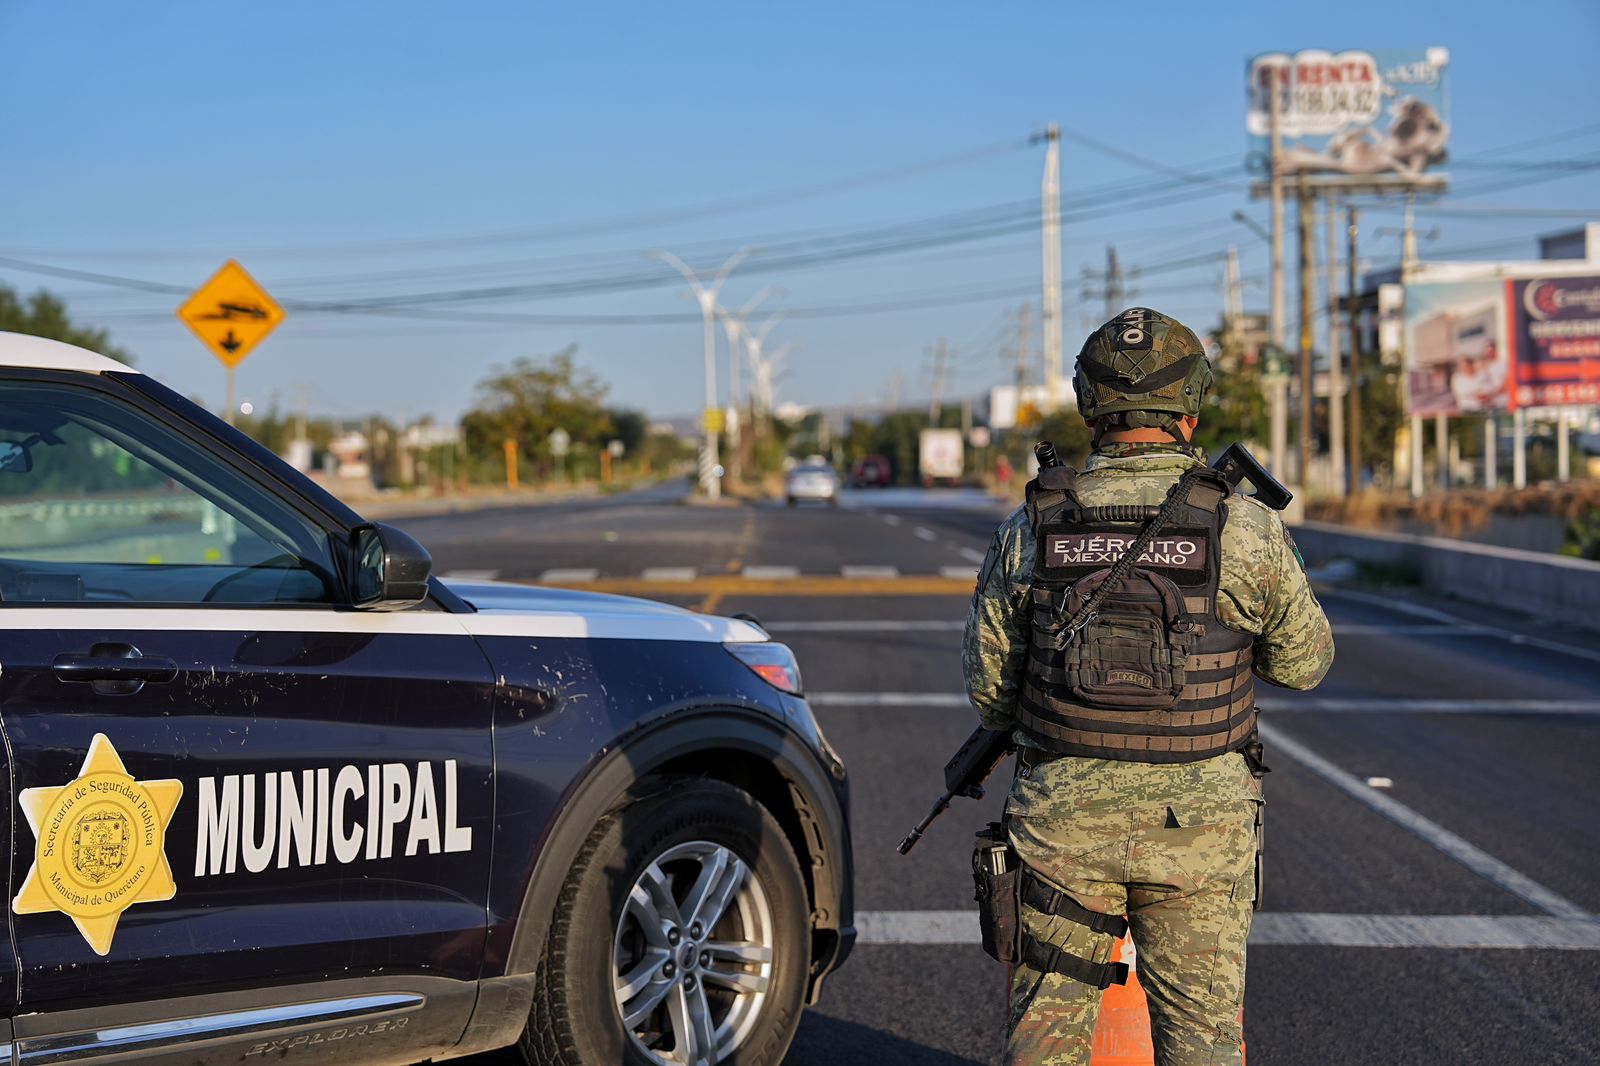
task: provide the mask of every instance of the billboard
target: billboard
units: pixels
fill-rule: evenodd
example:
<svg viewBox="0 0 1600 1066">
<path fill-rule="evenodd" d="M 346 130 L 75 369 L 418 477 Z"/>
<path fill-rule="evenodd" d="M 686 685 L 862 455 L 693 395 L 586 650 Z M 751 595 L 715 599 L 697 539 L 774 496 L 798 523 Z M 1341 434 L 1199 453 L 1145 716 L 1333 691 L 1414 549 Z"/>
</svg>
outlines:
<svg viewBox="0 0 1600 1066">
<path fill-rule="evenodd" d="M 1510 354 L 1506 339 L 1505 282 L 1495 279 L 1445 283 L 1412 283 L 1405 288 L 1404 335 L 1407 413 L 1412 416 L 1481 414 L 1501 412 L 1511 409 L 1509 382 Z"/>
<path fill-rule="evenodd" d="M 1537 278 L 1505 282 L 1511 308 L 1514 357 L 1514 403 L 1519 407 L 1600 404 L 1600 275 Z"/>
<path fill-rule="evenodd" d="M 1247 127 L 1253 155 L 1264 164 L 1270 159 L 1271 91 L 1278 91 L 1282 172 L 1332 175 L 1365 182 L 1421 183 L 1426 175 L 1434 186 L 1442 179 L 1437 169 L 1445 160 L 1450 130 L 1445 73 L 1450 53 L 1444 47 L 1413 50 L 1343 51 L 1305 50 L 1292 55 L 1280 52 L 1258 55 L 1249 62 Z"/>
</svg>

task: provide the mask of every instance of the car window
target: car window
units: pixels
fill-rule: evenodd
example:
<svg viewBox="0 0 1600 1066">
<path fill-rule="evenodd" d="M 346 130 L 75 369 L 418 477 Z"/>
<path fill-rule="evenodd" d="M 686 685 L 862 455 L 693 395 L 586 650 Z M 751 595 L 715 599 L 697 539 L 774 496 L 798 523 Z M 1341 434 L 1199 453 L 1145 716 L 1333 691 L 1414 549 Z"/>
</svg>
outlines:
<svg viewBox="0 0 1600 1066">
<path fill-rule="evenodd" d="M 7 603 L 104 601 L 147 604 L 333 603 L 334 566 L 328 532 L 199 446 L 139 408 L 92 389 L 42 382 L 0 382 L 0 601 Z"/>
</svg>

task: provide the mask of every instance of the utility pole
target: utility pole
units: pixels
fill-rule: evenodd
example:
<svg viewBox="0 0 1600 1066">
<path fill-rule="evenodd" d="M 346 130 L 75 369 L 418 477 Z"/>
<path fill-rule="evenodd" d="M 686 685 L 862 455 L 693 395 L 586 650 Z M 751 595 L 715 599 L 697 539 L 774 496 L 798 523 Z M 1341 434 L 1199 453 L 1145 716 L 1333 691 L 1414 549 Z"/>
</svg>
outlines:
<svg viewBox="0 0 1600 1066">
<path fill-rule="evenodd" d="M 717 296 L 731 271 L 755 249 L 745 248 L 736 252 L 722 265 L 709 286 L 703 283 L 698 275 L 674 255 L 665 251 L 650 252 L 651 257 L 667 263 L 679 272 L 689 284 L 699 304 L 703 316 L 706 396 L 702 420 L 703 434 L 699 462 L 699 483 L 707 498 L 716 499 L 720 497 L 720 480 L 715 473 L 718 462 L 718 438 L 712 427 L 710 412 L 717 408 L 715 313 Z"/>
<path fill-rule="evenodd" d="M 1042 310 L 1044 376 L 1048 406 L 1054 408 L 1061 400 L 1062 367 L 1061 276 L 1059 158 L 1060 136 L 1059 126 L 1051 122 L 1046 131 L 1046 162 L 1042 184 L 1043 273 Z"/>
<path fill-rule="evenodd" d="M 1299 375 L 1300 400 L 1299 405 L 1299 455 L 1298 466 L 1299 482 L 1303 489 L 1309 487 L 1313 442 L 1313 395 L 1312 304 L 1313 275 L 1312 210 L 1306 174 L 1303 169 L 1298 176 L 1298 206 L 1300 297 Z"/>
<path fill-rule="evenodd" d="M 1361 379 L 1359 366 L 1360 346 L 1359 314 L 1357 310 L 1358 226 L 1357 208 L 1350 203 L 1347 207 L 1347 247 L 1346 251 L 1347 303 L 1350 348 L 1349 357 L 1348 429 L 1349 441 L 1347 460 L 1350 495 L 1358 495 L 1362 490 L 1361 401 Z"/>
<path fill-rule="evenodd" d="M 1104 291 L 1105 320 L 1109 321 L 1122 310 L 1123 298 L 1122 275 L 1114 245 L 1107 245 L 1107 256 L 1106 283 Z"/>
<path fill-rule="evenodd" d="M 948 354 L 946 339 L 941 337 L 934 351 L 933 381 L 929 412 L 929 427 L 938 428 L 941 421 L 943 392 Z"/>
<path fill-rule="evenodd" d="M 1023 393 L 1026 386 L 1027 373 L 1031 347 L 1029 333 L 1030 305 L 1025 302 L 1020 307 L 1018 313 L 1015 377 L 1016 394 L 1016 403 L 1019 416 L 1023 403 Z"/>
<path fill-rule="evenodd" d="M 1230 245 L 1227 250 L 1224 301 L 1227 330 L 1231 333 L 1236 332 L 1243 315 L 1242 292 L 1238 252 L 1236 247 Z"/>
<path fill-rule="evenodd" d="M 1327 250 L 1326 262 L 1329 375 L 1329 400 L 1330 484 L 1337 495 L 1345 495 L 1344 387 L 1341 351 L 1341 335 L 1338 307 L 1338 249 L 1337 194 L 1330 188 L 1326 200 L 1326 228 Z"/>
<path fill-rule="evenodd" d="M 1271 280 L 1270 329 L 1272 342 L 1280 349 L 1286 349 L 1286 292 L 1284 262 L 1284 198 L 1281 174 L 1281 88 L 1278 83 L 1278 75 L 1275 71 L 1272 75 L 1273 83 L 1269 97 L 1270 146 L 1269 167 L 1270 186 L 1271 268 Z"/>
</svg>

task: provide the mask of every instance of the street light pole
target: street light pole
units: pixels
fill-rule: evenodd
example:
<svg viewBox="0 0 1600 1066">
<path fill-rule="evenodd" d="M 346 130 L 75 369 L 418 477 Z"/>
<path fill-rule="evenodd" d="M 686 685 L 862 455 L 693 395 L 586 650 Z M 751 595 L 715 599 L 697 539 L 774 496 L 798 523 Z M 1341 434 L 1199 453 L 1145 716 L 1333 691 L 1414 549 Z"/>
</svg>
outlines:
<svg viewBox="0 0 1600 1066">
<path fill-rule="evenodd" d="M 748 335 L 744 324 L 749 313 L 764 300 L 772 296 L 785 294 L 786 290 L 778 286 L 768 286 L 750 299 L 735 312 L 730 312 L 718 307 L 728 338 L 730 355 L 728 401 L 730 416 L 726 426 L 729 453 L 727 466 L 730 475 L 737 481 L 742 475 L 742 452 L 740 416 L 740 406 L 742 395 L 742 339 Z"/>
<path fill-rule="evenodd" d="M 735 252 L 720 268 L 709 286 L 703 283 L 698 274 L 669 252 L 658 250 L 650 253 L 651 257 L 666 263 L 678 271 L 690 285 L 702 311 L 704 334 L 706 400 L 702 417 L 703 435 L 699 466 L 699 485 L 709 500 L 720 497 L 720 481 L 715 473 L 718 462 L 718 445 L 716 433 L 712 431 L 709 412 L 717 408 L 715 322 L 716 298 L 732 270 L 755 250 L 747 247 Z"/>
</svg>

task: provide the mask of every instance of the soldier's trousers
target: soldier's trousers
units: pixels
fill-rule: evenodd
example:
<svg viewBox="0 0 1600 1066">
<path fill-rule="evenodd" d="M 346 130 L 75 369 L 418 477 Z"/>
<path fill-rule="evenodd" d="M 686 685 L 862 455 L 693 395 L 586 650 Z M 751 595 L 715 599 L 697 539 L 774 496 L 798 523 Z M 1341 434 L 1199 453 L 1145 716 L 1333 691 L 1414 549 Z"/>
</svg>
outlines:
<svg viewBox="0 0 1600 1066">
<path fill-rule="evenodd" d="M 1090 909 L 1104 913 L 1127 913 L 1137 954 L 1138 978 L 1148 998 L 1157 1066 L 1239 1063 L 1246 942 L 1257 892 L 1256 855 L 1261 806 L 1261 789 L 1237 754 L 1173 767 L 1076 759 L 1053 760 L 1035 767 L 1013 787 L 1010 827 L 1012 841 L 1025 864 Z M 1005 1061 L 1018 1066 L 1088 1064 L 1101 995 L 1099 988 L 1019 964 L 1012 976 Z M 1116 941 L 1083 925 L 1023 908 L 1022 927 L 1034 937 L 1097 962 L 1108 961 Z"/>
</svg>

